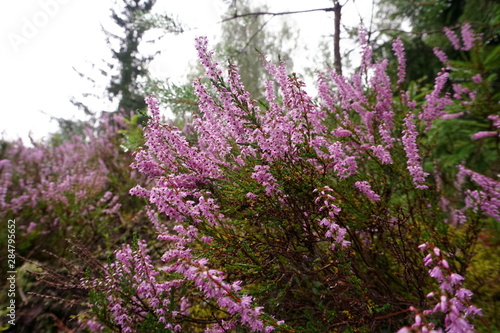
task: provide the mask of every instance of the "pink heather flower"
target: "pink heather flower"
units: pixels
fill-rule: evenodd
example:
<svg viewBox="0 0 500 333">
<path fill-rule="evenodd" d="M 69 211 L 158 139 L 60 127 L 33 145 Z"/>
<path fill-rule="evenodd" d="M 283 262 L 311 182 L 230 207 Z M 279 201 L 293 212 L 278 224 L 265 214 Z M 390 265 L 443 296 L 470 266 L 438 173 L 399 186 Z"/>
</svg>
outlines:
<svg viewBox="0 0 500 333">
<path fill-rule="evenodd" d="M 252 307 L 253 298 L 247 295 L 243 295 L 239 296 L 238 292 L 241 288 L 238 282 L 231 284 L 224 281 L 223 272 L 206 267 L 207 260 L 190 260 L 179 260 L 174 270 L 193 282 L 199 290 L 203 292 L 207 297 L 215 299 L 219 306 L 226 309 L 230 314 L 234 315 L 239 314 L 241 323 L 248 326 L 254 331 L 262 331 L 264 328 L 264 323 L 258 318 L 261 314 L 262 307 Z"/>
<path fill-rule="evenodd" d="M 392 158 L 389 151 L 382 145 L 378 145 L 376 146 L 372 146 L 370 147 L 375 156 L 379 158 L 383 164 L 391 164 L 393 163 Z"/>
<path fill-rule="evenodd" d="M 266 195 L 269 195 L 281 193 L 281 192 L 278 188 L 278 184 L 276 179 L 274 177 L 270 172 L 270 165 L 256 165 L 254 168 L 255 172 L 252 174 L 252 178 L 258 181 L 262 185 L 266 187 Z"/>
<path fill-rule="evenodd" d="M 128 244 L 121 247 L 123 248 L 115 252 L 116 260 L 112 263 L 105 266 L 105 271 L 106 275 L 104 279 L 90 280 L 84 280 L 81 286 L 87 289 L 96 288 L 108 294 L 107 298 L 109 302 L 107 309 L 111 314 L 111 319 L 115 325 L 119 326 L 122 332 L 136 332 L 136 327 L 134 326 L 144 320 L 144 314 L 151 311 L 160 316 L 165 313 L 160 304 L 160 299 L 166 297 L 166 293 L 170 294 L 170 288 L 176 287 L 175 283 L 157 283 L 155 277 L 159 273 L 154 267 L 147 252 L 145 241 L 140 240 L 137 242 L 138 249 L 133 251 Z M 135 305 L 131 305 L 130 301 L 122 297 L 123 293 L 122 289 L 124 281 L 129 281 L 134 291 Z M 89 321 L 87 324 L 92 330 L 94 328 L 99 329 L 98 324 Z"/>
<path fill-rule="evenodd" d="M 481 81 L 482 83 L 482 78 L 481 74 L 477 74 L 475 75 L 471 78 L 474 83 L 479 84 Z"/>
<path fill-rule="evenodd" d="M 402 41 L 398 38 L 393 41 L 392 47 L 398 60 L 399 65 L 398 66 L 398 79 L 397 83 L 399 84 L 403 83 L 405 78 L 406 72 L 406 61 L 404 49 Z"/>
<path fill-rule="evenodd" d="M 482 188 L 482 190 L 476 191 L 466 190 L 466 208 L 471 208 L 476 209 L 478 206 L 488 216 L 500 221 L 500 182 L 494 180 L 490 178 L 470 170 L 462 166 L 458 166 L 459 171 L 456 178 L 464 179 L 464 176 L 468 176 L 478 185 Z"/>
<path fill-rule="evenodd" d="M 490 131 L 481 131 L 476 133 L 472 135 L 471 134 L 471 138 L 475 140 L 480 139 L 487 137 L 493 137 L 500 136 L 500 135 L 498 132 Z"/>
<path fill-rule="evenodd" d="M 458 113 L 453 113 L 455 114 L 447 113 L 445 114 L 440 117 L 440 119 L 446 120 L 450 119 L 454 119 L 460 117 L 466 113 L 464 112 L 460 112 Z"/>
<path fill-rule="evenodd" d="M 347 230 L 339 225 L 335 221 L 335 217 L 340 213 L 341 209 L 334 204 L 335 197 L 329 194 L 331 190 L 327 185 L 321 189 L 316 189 L 312 192 L 320 192 L 320 195 L 315 199 L 315 203 L 323 202 L 321 207 L 320 207 L 319 211 L 324 211 L 325 209 L 328 213 L 328 217 L 319 219 L 318 223 L 326 228 L 325 237 L 333 239 L 332 250 L 336 249 L 337 245 L 344 249 L 350 245 L 350 241 L 347 241 L 345 238 Z"/>
<path fill-rule="evenodd" d="M 367 32 L 365 27 L 361 27 L 359 30 L 359 35 L 360 45 L 363 51 L 362 52 L 361 71 L 364 72 L 368 69 L 372 61 L 373 52 L 372 48 L 369 44 L 369 42 L 367 38 Z"/>
<path fill-rule="evenodd" d="M 245 131 L 241 123 L 242 116 L 239 108 L 235 107 L 233 98 L 226 88 L 220 88 L 219 95 L 223 101 L 223 105 L 213 97 L 206 85 L 202 84 L 200 80 L 196 80 L 193 84 L 196 96 L 198 97 L 198 105 L 202 114 L 202 118 L 196 118 L 194 124 L 199 136 L 199 142 L 202 143 L 204 150 L 215 159 L 223 160 L 226 155 L 230 153 L 231 149 L 228 139 L 232 138 L 237 141 L 241 141 L 241 137 Z"/>
<path fill-rule="evenodd" d="M 448 299 L 446 295 L 441 295 L 440 297 L 440 301 L 439 306 L 441 310 L 441 312 L 446 312 L 448 309 Z M 438 278 L 439 280 L 439 277 L 435 277 Z"/>
<path fill-rule="evenodd" d="M 358 190 L 359 190 L 364 194 L 372 201 L 380 201 L 380 196 L 374 192 L 371 188 L 370 183 L 369 185 L 368 181 L 358 181 L 353 185 L 355 185 Z"/>
<path fill-rule="evenodd" d="M 409 171 L 413 178 L 413 182 L 418 189 L 425 189 L 428 187 L 424 184 L 425 180 L 425 177 L 429 174 L 425 172 L 420 164 L 420 160 L 419 151 L 417 145 L 417 135 L 416 127 L 413 120 L 415 116 L 410 112 L 405 119 L 405 125 L 406 129 L 403 131 L 403 135 L 402 140 L 406 154 L 407 158 L 407 167 Z"/>
<path fill-rule="evenodd" d="M 84 324 L 88 327 L 91 332 L 101 332 L 104 330 L 104 326 L 98 322 L 93 320 L 86 320 Z"/>
<path fill-rule="evenodd" d="M 60 214 L 76 207 L 82 207 L 80 211 L 76 210 L 74 213 L 86 219 L 102 210 L 112 209 L 107 203 L 99 200 L 109 186 L 109 176 L 111 172 L 104 161 L 114 161 L 116 168 L 126 170 L 126 166 L 130 163 L 127 156 L 119 154 L 121 150 L 117 148 L 115 139 L 119 128 L 119 120 L 113 125 L 107 124 L 108 115 L 102 115 L 100 124 L 102 131 L 97 132 L 88 125 L 84 126 L 83 131 L 87 137 L 75 136 L 55 146 L 49 143 L 40 143 L 32 142 L 33 147 L 26 147 L 21 140 L 12 142 L 7 146 L 2 157 L 8 158 L 0 161 L 0 211 L 5 212 L 11 211 L 17 217 L 21 210 L 32 209 L 32 214 L 39 215 L 36 221 L 39 230 L 45 233 L 53 232 L 61 220 L 66 221 L 59 225 L 67 230 L 72 226 L 63 224 L 70 223 L 67 218 L 61 218 Z M 29 232 L 33 230 L 34 225 L 28 225 L 29 220 L 25 220 L 18 228 Z M 46 207 L 40 207 L 40 198 L 46 203 Z M 14 187 L 13 179 L 20 179 Z M 43 214 L 38 213 L 39 209 L 43 209 Z M 73 220 L 78 217 L 72 213 Z"/>
<path fill-rule="evenodd" d="M 202 236 L 201 239 L 201 241 L 207 244 L 211 244 L 213 240 L 213 238 L 209 236 Z"/>
<path fill-rule="evenodd" d="M 465 87 L 464 87 L 460 84 L 452 84 L 453 90 L 454 91 L 453 98 L 457 99 L 459 100 L 463 98 L 462 95 L 465 95 L 470 93 L 469 89 Z"/>
<path fill-rule="evenodd" d="M 461 299 L 467 300 L 471 299 L 471 298 L 473 294 L 470 290 L 464 288 L 460 288 L 456 293 L 456 296 L 460 298 Z"/>
<path fill-rule="evenodd" d="M 488 116 L 489 117 L 487 118 L 493 122 L 493 126 L 498 129 L 500 129 L 500 116 L 498 115 L 492 115 Z"/>
<path fill-rule="evenodd" d="M 434 46 L 433 51 L 436 56 L 442 63 L 447 65 L 448 63 L 448 59 L 446 53 L 437 47 L 435 47 Z"/>
<path fill-rule="evenodd" d="M 392 94 L 390 78 L 387 74 L 388 59 L 384 59 L 384 60 L 380 62 L 373 65 L 372 67 L 374 70 L 373 76 L 370 79 L 371 86 L 375 93 L 377 104 L 376 102 L 375 109 L 376 113 L 380 120 L 384 122 L 391 127 L 393 115 L 392 114 Z"/>
<path fill-rule="evenodd" d="M 461 50 L 467 51 L 471 49 L 474 45 L 474 43 L 478 38 L 471 28 L 470 24 L 469 23 L 465 23 L 461 26 L 461 30 L 462 40 L 464 45 Z"/>
<path fill-rule="evenodd" d="M 336 141 L 332 144 L 323 137 L 318 136 L 311 142 L 318 155 L 321 158 L 328 164 L 326 168 L 328 169 L 332 169 L 336 172 L 339 177 L 344 178 L 357 173 L 357 165 L 356 160 L 354 156 L 350 156 L 346 153 L 346 149 L 343 143 L 339 141 Z M 323 149 L 328 150 L 324 153 Z"/>
<path fill-rule="evenodd" d="M 411 333 L 415 332 L 430 333 L 442 333 L 442 330 L 434 330 L 435 326 L 432 322 L 428 323 L 425 322 L 424 319 L 426 313 L 425 312 L 421 312 L 416 308 L 412 306 L 410 306 L 409 310 L 415 313 L 415 320 L 414 324 L 411 325 L 411 327 L 404 327 L 397 331 L 397 333 Z"/>
<path fill-rule="evenodd" d="M 440 97 L 441 92 L 444 88 L 450 74 L 443 70 L 443 71 L 438 74 L 435 80 L 434 90 L 430 94 L 426 95 L 426 103 L 423 107 L 423 112 L 419 115 L 419 119 L 426 121 L 427 125 L 427 129 L 429 129 L 433 121 L 444 114 L 446 113 L 442 110 L 447 106 L 453 103 L 448 95 L 445 94 L 443 97 Z"/>
<path fill-rule="evenodd" d="M 442 281 L 444 278 L 441 268 L 439 266 L 435 266 L 434 268 L 429 271 L 429 275 L 432 277 L 436 278 L 438 281 Z"/>
<path fill-rule="evenodd" d="M 248 192 L 245 196 L 250 199 L 253 200 L 257 199 L 258 197 L 257 195 L 251 192 Z"/>
<path fill-rule="evenodd" d="M 344 129 L 341 127 L 340 127 L 330 133 L 334 135 L 334 136 L 341 137 L 347 137 L 353 134 L 352 133 L 352 132 L 348 130 Z"/>
<path fill-rule="evenodd" d="M 466 318 L 478 315 L 482 315 L 481 310 L 470 304 L 469 301 L 472 295 L 471 291 L 461 287 L 462 283 L 464 279 L 461 275 L 451 272 L 439 248 L 429 243 L 424 243 L 419 246 L 420 249 L 429 251 L 428 255 L 424 258 L 425 265 L 436 264 L 429 271 L 430 276 L 436 278 L 440 285 L 440 291 L 427 294 L 427 298 L 439 297 L 433 309 L 421 311 L 412 306 L 409 310 L 415 313 L 415 323 L 410 327 L 420 332 L 442 332 L 442 330 L 434 330 L 434 324 L 425 322 L 425 316 L 433 313 L 440 312 L 444 313 L 444 328 L 446 332 L 452 332 L 461 333 L 474 332 L 474 327 Z M 407 328 L 402 328 L 399 332 L 412 332 Z"/>
<path fill-rule="evenodd" d="M 443 30 L 445 34 L 449 40 L 452 44 L 455 50 L 457 50 L 461 49 L 459 38 L 457 36 L 455 32 L 447 27 L 446 26 Z"/>
<path fill-rule="evenodd" d="M 452 273 L 450 276 L 450 283 L 453 285 L 461 284 L 464 279 L 462 276 L 456 273 Z M 449 268 L 448 266 L 447 268 Z"/>
<path fill-rule="evenodd" d="M 212 51 L 208 51 L 208 41 L 206 37 L 199 37 L 195 39 L 195 47 L 198 52 L 198 57 L 201 63 L 204 67 L 206 71 L 207 76 L 211 79 L 217 81 L 222 74 L 222 73 L 217 67 L 218 63 L 213 61 L 211 57 L 214 52 Z"/>
<path fill-rule="evenodd" d="M 494 197 L 500 194 L 495 192 L 500 192 L 500 182 L 494 180 L 490 178 L 475 172 L 464 167 L 462 165 L 458 166 L 459 174 L 470 176 L 473 181 L 480 186 L 485 191 L 490 195 Z"/>
<path fill-rule="evenodd" d="M 38 224 L 35 222 L 30 222 L 27 229 L 26 230 L 26 234 L 31 234 L 36 228 Z"/>
</svg>

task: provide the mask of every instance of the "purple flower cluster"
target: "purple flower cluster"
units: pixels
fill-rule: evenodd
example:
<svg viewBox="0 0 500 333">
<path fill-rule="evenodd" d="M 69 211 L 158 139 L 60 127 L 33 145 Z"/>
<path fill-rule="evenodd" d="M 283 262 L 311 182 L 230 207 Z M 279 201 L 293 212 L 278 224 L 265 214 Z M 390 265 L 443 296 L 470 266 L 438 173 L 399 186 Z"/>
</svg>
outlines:
<svg viewBox="0 0 500 333">
<path fill-rule="evenodd" d="M 104 278 L 91 280 L 83 279 L 82 284 L 83 288 L 97 290 L 104 294 L 111 317 L 111 321 L 123 332 L 136 333 L 148 314 L 152 314 L 160 327 L 177 332 L 181 331 L 181 326 L 175 321 L 176 314 L 183 313 L 182 308 L 172 312 L 166 310 L 170 305 L 171 292 L 183 284 L 181 280 L 173 280 L 162 282 L 156 278 L 160 273 L 153 265 L 147 250 L 147 244 L 142 240 L 137 240 L 137 249 L 133 250 L 130 245 L 125 245 L 115 253 L 116 261 L 104 267 Z M 94 331 L 99 332 L 103 327 L 97 324 L 98 318 L 92 318 L 83 321 L 85 325 Z M 122 292 L 126 283 L 129 290 L 133 290 L 132 294 L 127 295 Z"/>
<path fill-rule="evenodd" d="M 398 60 L 399 65 L 398 66 L 398 79 L 397 83 L 400 84 L 404 82 L 406 74 L 406 59 L 402 41 L 399 39 L 395 39 L 393 42 L 392 47 Z"/>
<path fill-rule="evenodd" d="M 278 194 L 282 192 L 277 188 L 278 186 L 277 180 L 269 172 L 271 166 L 261 165 L 256 165 L 254 168 L 255 172 L 252 174 L 252 178 L 256 180 L 261 184 L 266 187 L 265 191 L 266 195 Z"/>
<path fill-rule="evenodd" d="M 372 63 L 372 51 L 362 31 L 363 61 L 361 70 L 348 79 L 331 71 L 320 74 L 318 80 L 319 99 L 315 101 L 305 92 L 303 83 L 294 75 L 288 75 L 284 63 L 274 64 L 263 59 L 263 64 L 272 79 L 264 83 L 265 101 L 260 104 L 253 100 L 242 83 L 236 66 L 229 66 L 227 73 L 222 73 L 209 50 L 206 38 L 196 39 L 196 49 L 211 82 L 198 80 L 193 83 L 200 111 L 193 121 L 196 142 L 191 144 L 177 127 L 162 123 L 157 99 L 153 95 L 146 100 L 151 116 L 144 133 L 147 142 L 136 154 L 132 167 L 149 177 L 152 186 L 137 186 L 129 192 L 147 199 L 152 206 L 149 216 L 158 233 L 158 241 L 167 247 L 161 259 L 164 265 L 160 270 L 167 281 L 162 284 L 155 280 L 152 268 L 135 282 L 142 298 L 159 317 L 158 309 L 164 309 L 161 321 L 176 331 L 179 315 L 188 316 L 189 311 L 207 304 L 225 315 L 205 325 L 205 332 L 225 332 L 243 326 L 251 332 L 271 332 L 283 323 L 264 312 L 265 299 L 251 293 L 258 282 L 241 270 L 233 271 L 229 259 L 222 263 L 210 255 L 228 244 L 247 254 L 245 241 L 250 233 L 263 231 L 264 238 L 275 233 L 298 240 L 293 246 L 280 246 L 285 240 L 276 238 L 276 244 L 261 245 L 259 236 L 251 239 L 255 249 L 265 249 L 272 258 L 274 245 L 291 257 L 305 258 L 315 251 L 323 251 L 325 259 L 332 255 L 343 260 L 352 254 L 345 250 L 358 243 L 376 245 L 375 232 L 402 226 L 395 210 L 385 212 L 390 218 L 377 216 L 372 210 L 368 215 L 378 221 L 368 226 L 356 220 L 353 230 L 347 219 L 362 216 L 362 210 L 381 206 L 367 201 L 380 202 L 382 192 L 385 199 L 393 188 L 412 184 L 411 191 L 428 188 L 417 139 L 421 125 L 429 126 L 445 113 L 444 108 L 452 103 L 451 96 L 443 93 L 449 73 L 439 73 L 433 91 L 427 95 L 421 111 L 408 92 L 400 91 L 401 102 L 395 103 L 386 60 Z M 434 310 L 446 313 L 448 327 L 459 327 L 474 308 L 463 308 L 471 296 L 461 287 L 462 277 L 450 272 L 445 260 L 433 250 L 438 259 L 430 274 L 439 280 L 442 292 L 439 304 Z M 469 193 L 469 198 L 482 200 L 481 209 L 492 215 L 497 203 L 493 200 L 491 182 L 467 172 L 484 190 Z M 175 288 L 187 290 L 204 301 L 192 303 L 193 298 L 185 294 L 177 296 L 175 310 L 168 310 L 161 297 L 152 291 L 173 292 Z M 131 310 L 114 298 L 110 299 L 113 318 L 124 328 L 132 325 L 122 316 Z M 405 60 L 402 42 L 398 40 L 392 45 L 399 62 L 397 85 L 403 84 L 405 76 Z M 133 253 L 123 250 L 116 255 L 125 274 Z M 388 169 L 404 182 L 384 187 L 379 180 L 388 181 Z M 418 313 L 415 327 L 434 329 L 423 318 L 428 312 Z M 261 257 L 248 255 L 252 260 L 250 266 L 259 266 Z M 408 113 L 405 118 L 396 112 L 401 106 Z M 462 95 L 470 92 L 457 87 L 456 94 Z M 248 226 L 248 230 L 237 230 L 239 223 Z M 307 237 L 307 245 L 298 242 Z M 308 236 L 298 235 L 302 229 Z M 288 268 L 286 274 L 296 274 Z M 402 211 L 409 207 L 397 207 Z M 426 265 L 433 263 L 427 258 Z"/>
<path fill-rule="evenodd" d="M 198 57 L 201 64 L 205 67 L 207 76 L 211 79 L 217 81 L 219 76 L 223 73 L 217 68 L 218 64 L 212 60 L 213 51 L 207 52 L 208 46 L 208 41 L 206 37 L 201 37 L 196 39 L 196 43 L 195 47 L 198 52 Z"/>
<path fill-rule="evenodd" d="M 172 274 L 182 274 L 185 282 L 190 281 L 209 299 L 215 300 L 217 305 L 233 316 L 229 322 L 215 324 L 206 329 L 213 332 L 230 328 L 238 323 L 249 326 L 254 331 L 271 331 L 274 327 L 265 325 L 260 318 L 261 308 L 254 306 L 251 297 L 240 294 L 240 282 L 229 283 L 225 282 L 223 272 L 208 267 L 208 260 L 201 258 L 194 259 L 189 245 L 196 241 L 198 234 L 196 224 L 206 222 L 215 226 L 219 225 L 224 218 L 215 202 L 211 192 L 201 189 L 200 185 L 207 183 L 211 179 L 217 179 L 221 177 L 227 156 L 233 153 L 227 139 L 234 138 L 236 132 L 227 133 L 239 125 L 237 119 L 224 123 L 229 126 L 218 126 L 218 121 L 225 109 L 218 107 L 216 102 L 199 86 L 200 109 L 206 114 L 203 120 L 198 120 L 195 125 L 203 143 L 196 147 L 190 146 L 178 129 L 172 126 L 162 124 L 158 110 L 158 103 L 154 95 L 146 99 L 152 116 L 145 131 L 147 150 L 143 149 L 138 152 L 133 167 L 155 179 L 155 187 L 148 189 L 138 186 L 131 190 L 132 194 L 146 197 L 158 210 L 176 223 L 173 229 L 175 233 L 170 232 L 155 219 L 155 224 L 159 233 L 158 239 L 175 245 L 163 255 L 162 259 L 167 265 L 162 271 Z M 268 194 L 274 194 L 273 179 L 265 166 L 255 165 L 254 178 L 268 189 Z M 230 108 L 234 106 L 225 91 L 221 90 L 222 98 L 227 98 L 224 108 Z M 195 223 L 187 228 L 182 223 L 187 220 Z M 212 67 L 208 66 L 207 71 L 216 70 L 216 66 Z M 203 58 L 207 66 L 210 57 Z M 232 118 L 238 118 L 237 114 L 233 113 Z M 225 135 L 219 135 L 223 130 Z"/>
<path fill-rule="evenodd" d="M 500 130 L 500 115 L 492 115 L 488 116 L 488 119 L 492 121 L 493 123 L 493 127 L 494 127 L 499 130 Z"/>
<path fill-rule="evenodd" d="M 475 209 L 480 208 L 484 213 L 500 222 L 500 182 L 494 180 L 490 178 L 468 169 L 462 166 L 458 166 L 459 171 L 457 178 L 461 177 L 462 178 L 467 176 L 482 189 L 480 190 L 465 190 L 466 198 L 466 207 Z"/>
<path fill-rule="evenodd" d="M 466 22 L 460 26 L 461 31 L 461 38 L 463 43 L 462 47 L 459 38 L 455 32 L 451 29 L 446 26 L 443 30 L 447 38 L 448 38 L 455 50 L 459 50 L 468 51 L 473 48 L 475 41 L 480 39 L 480 35 L 476 34 L 472 29 L 470 23 Z"/>
<path fill-rule="evenodd" d="M 464 333 L 475 332 L 474 327 L 467 319 L 478 315 L 482 315 L 481 310 L 470 303 L 473 293 L 469 290 L 461 286 L 464 279 L 461 275 L 452 272 L 448 263 L 443 254 L 439 248 L 429 243 L 425 243 L 419 246 L 419 250 L 428 251 L 427 255 L 424 259 L 424 265 L 433 267 L 428 271 L 429 275 L 437 280 L 439 284 L 439 291 L 428 293 L 427 298 L 438 299 L 433 309 L 421 311 L 413 307 L 409 309 L 415 313 L 415 322 L 410 328 L 406 327 L 399 330 L 398 333 L 412 332 L 412 329 L 418 329 L 422 332 L 443 332 L 435 329 L 435 323 L 425 321 L 426 316 L 439 312 L 445 314 L 444 323 L 445 332 Z"/>
<path fill-rule="evenodd" d="M 448 66 L 448 58 L 445 52 L 440 49 L 441 48 L 435 47 L 433 48 L 433 52 L 440 61 L 444 64 Z"/>
<path fill-rule="evenodd" d="M 404 134 L 402 140 L 406 154 L 407 158 L 407 167 L 409 171 L 413 178 L 413 181 L 417 189 L 426 189 L 428 185 L 425 185 L 425 177 L 429 174 L 425 172 L 420 164 L 420 160 L 419 151 L 417 145 L 417 135 L 416 127 L 413 121 L 415 117 L 414 114 L 409 113 L 405 119 L 405 125 L 406 129 L 402 131 Z"/>
<path fill-rule="evenodd" d="M 221 271 L 214 269 L 208 268 L 208 260 L 203 258 L 194 258 L 191 250 L 188 246 L 198 238 L 198 231 L 196 227 L 191 225 L 187 229 L 178 223 L 174 228 L 177 234 L 172 234 L 166 231 L 160 234 L 158 238 L 165 241 L 173 242 L 174 247 L 163 254 L 162 260 L 168 265 L 162 268 L 163 272 L 179 274 L 184 278 L 183 283 L 189 281 L 193 283 L 195 287 L 201 291 L 207 299 L 214 300 L 219 307 L 225 310 L 232 315 L 232 319 L 223 323 L 218 323 L 211 326 L 207 327 L 206 332 L 222 332 L 238 324 L 246 325 L 251 328 L 253 332 L 270 332 L 275 329 L 273 325 L 267 326 L 260 318 L 262 307 L 254 306 L 252 297 L 240 293 L 242 288 L 240 280 L 231 283 L 225 282 L 225 274 Z"/>
<path fill-rule="evenodd" d="M 474 75 L 471 79 L 474 83 L 478 84 L 482 82 L 482 78 L 481 74 L 478 74 Z"/>
<path fill-rule="evenodd" d="M 319 221 L 319 225 L 324 226 L 327 230 L 324 237 L 328 238 L 333 239 L 332 250 L 335 250 L 338 245 L 341 249 L 345 249 L 349 246 L 350 242 L 345 239 L 347 230 L 339 225 L 335 220 L 341 209 L 334 204 L 335 198 L 328 192 L 332 192 L 332 188 L 326 186 L 318 190 L 317 188 L 314 192 L 319 192 L 319 196 L 315 200 L 316 205 L 322 203 L 318 211 L 322 211 L 326 210 L 327 214 L 327 217 L 323 218 Z"/>
<path fill-rule="evenodd" d="M 443 30 L 446 36 L 451 43 L 455 50 L 461 50 L 460 41 L 458 37 L 454 31 L 447 27 L 446 26 Z"/>
<path fill-rule="evenodd" d="M 470 23 L 467 22 L 461 25 L 461 33 L 463 44 L 462 50 L 467 51 L 468 51 L 473 48 L 475 41 L 480 39 L 480 35 L 479 37 L 472 29 Z"/>
<path fill-rule="evenodd" d="M 68 228 L 77 221 L 81 222 L 97 220 L 117 213 L 121 205 L 118 201 L 118 195 L 112 192 L 110 187 L 111 175 L 115 169 L 125 169 L 129 162 L 117 147 L 116 140 L 119 130 L 123 128 L 123 120 L 121 115 L 104 114 L 100 124 L 100 133 L 89 125 L 82 129 L 85 135 L 73 135 L 71 139 L 58 143 L 34 143 L 31 148 L 18 141 L 9 143 L 3 155 L 4 159 L 0 161 L 0 210 L 16 216 L 24 215 L 28 218 L 18 227 L 28 233 L 38 231 L 46 233 L 50 231 Z"/>
<path fill-rule="evenodd" d="M 437 119 L 441 116 L 445 114 L 444 108 L 448 105 L 453 104 L 453 102 L 447 92 L 444 96 L 440 96 L 442 92 L 449 77 L 449 73 L 443 69 L 437 76 L 435 80 L 434 90 L 430 94 L 426 95 L 426 103 L 423 107 L 423 112 L 419 115 L 419 119 L 426 121 L 428 130 L 429 129 L 433 121 Z"/>
<path fill-rule="evenodd" d="M 380 201 L 380 196 L 371 189 L 371 186 L 368 181 L 358 181 L 354 184 L 357 189 L 358 189 L 364 194 L 372 201 Z"/>
<path fill-rule="evenodd" d="M 475 140 L 481 139 L 487 137 L 495 137 L 499 136 L 499 133 L 495 131 L 481 131 L 476 133 L 472 135 L 471 134 L 471 138 Z"/>
<path fill-rule="evenodd" d="M 368 69 L 369 64 L 372 62 L 373 52 L 372 48 L 369 44 L 368 35 L 366 28 L 362 26 L 359 30 L 359 43 L 362 49 L 362 53 L 361 70 L 362 72 L 366 72 Z"/>
</svg>

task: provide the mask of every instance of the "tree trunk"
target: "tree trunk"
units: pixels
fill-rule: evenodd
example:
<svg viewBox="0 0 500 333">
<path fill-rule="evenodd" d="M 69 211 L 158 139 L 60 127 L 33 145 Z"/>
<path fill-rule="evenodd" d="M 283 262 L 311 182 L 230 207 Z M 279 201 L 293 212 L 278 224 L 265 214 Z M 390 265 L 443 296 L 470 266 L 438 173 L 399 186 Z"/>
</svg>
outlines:
<svg viewBox="0 0 500 333">
<path fill-rule="evenodd" d="M 334 35 L 334 65 L 335 71 L 338 75 L 342 75 L 342 67 L 340 51 L 340 30 L 341 14 L 341 10 L 342 6 L 340 5 L 338 1 L 336 1 L 334 5 L 334 22 L 335 26 Z"/>
</svg>

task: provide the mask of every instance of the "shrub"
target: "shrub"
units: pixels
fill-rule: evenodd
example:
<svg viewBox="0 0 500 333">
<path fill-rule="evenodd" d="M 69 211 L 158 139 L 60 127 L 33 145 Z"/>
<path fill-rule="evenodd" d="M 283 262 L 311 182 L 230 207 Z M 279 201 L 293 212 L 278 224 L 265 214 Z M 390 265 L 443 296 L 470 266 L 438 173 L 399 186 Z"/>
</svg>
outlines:
<svg viewBox="0 0 500 333">
<path fill-rule="evenodd" d="M 387 60 L 374 62 L 362 32 L 361 39 L 364 50 L 362 67 L 349 79 L 328 70 L 318 76 L 319 99 L 314 101 L 304 90 L 304 84 L 295 74 L 288 75 L 284 64 L 262 63 L 274 80 L 265 82 L 265 102 L 252 100 L 240 80 L 236 66 L 230 65 L 226 76 L 212 59 L 205 37 L 196 40 L 199 57 L 206 70 L 206 79 L 193 82 L 201 115 L 193 120 L 197 141 L 190 144 L 177 127 L 161 122 L 156 96 L 146 99 L 151 116 L 144 132 L 146 144 L 136 152 L 133 167 L 155 182 L 150 187 L 135 186 L 130 193 L 149 199 L 150 219 L 166 249 L 159 263 L 154 263 L 145 253 L 145 243 L 139 242 L 136 252 L 126 247 L 116 253 L 116 259 L 108 265 L 109 272 L 97 281 L 86 281 L 104 301 L 92 304 L 98 308 L 91 323 L 98 321 L 126 332 L 139 330 L 156 318 L 165 331 L 244 332 L 271 332 L 394 331 L 409 323 L 412 313 L 416 313 L 415 330 L 442 327 L 449 331 L 463 332 L 489 324 L 473 319 L 480 309 L 467 305 L 473 294 L 461 286 L 478 249 L 484 245 L 478 235 L 489 232 L 486 226 L 499 221 L 500 193 L 499 182 L 470 169 L 471 165 L 458 165 L 456 183 L 443 182 L 442 169 L 429 138 L 435 135 L 435 124 L 447 117 L 447 109 L 469 108 L 471 99 L 457 99 L 446 92 L 449 75 L 446 70 L 438 74 L 434 89 L 421 98 L 399 88 L 404 79 L 404 51 L 400 40 L 393 43 L 399 62 L 398 78 L 392 79 L 386 74 Z M 428 292 L 441 292 L 438 307 Z M 423 256 L 418 247 L 433 251 L 422 264 Z"/>
<path fill-rule="evenodd" d="M 82 126 L 78 135 L 76 131 L 69 131 L 71 136 L 55 135 L 48 142 L 33 142 L 33 146 L 26 146 L 21 141 L 3 142 L 0 151 L 0 214 L 5 222 L 9 219 L 16 221 L 15 245 L 16 257 L 15 268 L 19 271 L 17 293 L 17 324 L 15 328 L 20 331 L 45 331 L 55 317 L 64 321 L 81 309 L 59 302 L 65 298 L 72 298 L 69 304 L 74 304 L 86 296 L 75 291 L 70 277 L 80 272 L 72 271 L 76 266 L 64 265 L 81 255 L 72 253 L 68 249 L 67 238 L 75 239 L 102 260 L 111 255 L 117 243 L 132 240 L 132 223 L 137 234 L 147 234 L 152 232 L 139 229 L 143 207 L 142 200 L 128 195 L 129 187 L 144 181 L 143 177 L 129 168 L 133 156 L 119 148 L 122 142 L 121 131 L 128 127 L 122 116 L 115 114 L 105 114 L 100 120 L 97 127 L 87 124 Z M 36 281 L 30 274 L 20 274 L 28 267 L 45 267 L 45 274 L 35 274 L 47 283 Z M 2 247 L 7 249 L 7 228 L 1 228 Z M 6 264 L 8 251 L 4 251 L 0 257 Z M 4 301 L 8 294 L 5 289 L 0 299 Z M 57 256 L 65 258 L 61 261 L 57 260 Z M 40 299 L 40 293 L 48 297 Z M 8 317 L 2 316 L 5 324 Z M 69 275 L 66 282 L 63 277 Z M 2 288 L 9 287 L 3 283 Z M 33 262 L 28 264 L 25 259 Z"/>
</svg>

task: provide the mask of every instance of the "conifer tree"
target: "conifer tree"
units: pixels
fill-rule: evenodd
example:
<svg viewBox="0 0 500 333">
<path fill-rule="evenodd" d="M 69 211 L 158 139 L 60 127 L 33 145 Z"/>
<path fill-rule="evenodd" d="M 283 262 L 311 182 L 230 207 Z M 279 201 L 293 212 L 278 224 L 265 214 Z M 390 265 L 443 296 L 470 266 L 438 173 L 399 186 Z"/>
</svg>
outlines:
<svg viewBox="0 0 500 333">
<path fill-rule="evenodd" d="M 110 97 L 119 97 L 118 110 L 123 109 L 129 117 L 132 112 L 139 109 L 144 109 L 145 105 L 141 80 L 147 75 L 147 64 L 152 60 L 153 56 L 146 56 L 139 54 L 138 50 L 141 40 L 149 26 L 140 23 L 140 18 L 150 12 L 157 0 L 123 0 L 124 6 L 121 10 L 112 9 L 112 18 L 114 22 L 121 30 L 120 35 L 116 35 L 106 30 L 107 42 L 112 50 L 113 57 L 118 63 L 118 73 L 111 76 L 111 81 L 107 89 Z M 113 47 L 117 40 L 119 47 Z"/>
</svg>

